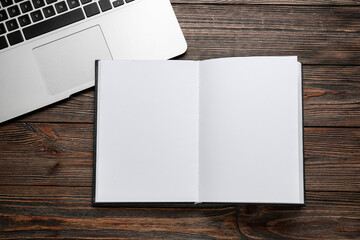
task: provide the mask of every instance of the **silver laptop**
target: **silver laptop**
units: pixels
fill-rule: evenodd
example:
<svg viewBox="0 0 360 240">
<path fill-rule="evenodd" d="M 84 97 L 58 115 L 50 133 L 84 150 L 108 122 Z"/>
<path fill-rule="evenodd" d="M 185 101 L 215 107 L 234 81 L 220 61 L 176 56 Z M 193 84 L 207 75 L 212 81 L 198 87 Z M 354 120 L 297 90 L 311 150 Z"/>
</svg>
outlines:
<svg viewBox="0 0 360 240">
<path fill-rule="evenodd" d="M 0 0 L 0 122 L 2 122 L 66 98 L 74 93 L 85 89 L 94 85 L 94 67 L 96 59 L 167 59 L 185 53 L 187 46 L 185 40 L 169 0 Z"/>
</svg>

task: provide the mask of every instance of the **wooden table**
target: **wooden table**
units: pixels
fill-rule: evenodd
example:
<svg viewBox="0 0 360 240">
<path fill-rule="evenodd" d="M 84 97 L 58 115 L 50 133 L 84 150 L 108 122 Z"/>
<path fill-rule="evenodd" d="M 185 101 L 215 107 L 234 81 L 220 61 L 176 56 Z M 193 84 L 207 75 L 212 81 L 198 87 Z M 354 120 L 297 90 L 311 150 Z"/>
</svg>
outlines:
<svg viewBox="0 0 360 240">
<path fill-rule="evenodd" d="M 45 238 L 88 239 L 139 238 L 202 239 L 222 238 L 227 239 L 314 239 L 360 239 L 360 0 L 315 0 L 311 1 L 299 0 L 173 0 L 173 6 L 189 45 L 188 52 L 179 59 L 203 59 L 236 56 L 277 55 L 297 55 L 303 64 L 304 123 L 306 187 L 307 205 L 303 207 L 284 206 L 234 205 L 219 205 L 215 207 L 177 208 L 154 207 L 150 208 L 129 207 L 111 208 L 95 208 L 91 206 L 94 108 L 94 88 L 87 90 L 61 102 L 0 125 L 0 238 L 15 239 L 23 238 L 36 239 Z M 235 181 L 232 187 L 237 190 Z"/>
</svg>

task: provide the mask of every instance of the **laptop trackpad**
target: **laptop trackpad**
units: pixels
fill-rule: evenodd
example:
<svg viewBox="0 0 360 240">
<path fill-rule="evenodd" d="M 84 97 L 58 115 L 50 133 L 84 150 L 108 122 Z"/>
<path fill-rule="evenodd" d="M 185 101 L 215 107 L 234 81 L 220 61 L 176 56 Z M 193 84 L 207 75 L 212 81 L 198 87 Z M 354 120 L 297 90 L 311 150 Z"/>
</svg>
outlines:
<svg viewBox="0 0 360 240">
<path fill-rule="evenodd" d="M 35 56 L 48 92 L 50 95 L 54 95 L 82 85 L 86 86 L 90 83 L 94 84 L 95 76 L 95 72 L 94 68 L 96 59 L 112 59 L 110 52 L 108 48 L 102 32 L 100 26 L 95 26 L 93 27 L 38 47 L 33 50 Z"/>
</svg>

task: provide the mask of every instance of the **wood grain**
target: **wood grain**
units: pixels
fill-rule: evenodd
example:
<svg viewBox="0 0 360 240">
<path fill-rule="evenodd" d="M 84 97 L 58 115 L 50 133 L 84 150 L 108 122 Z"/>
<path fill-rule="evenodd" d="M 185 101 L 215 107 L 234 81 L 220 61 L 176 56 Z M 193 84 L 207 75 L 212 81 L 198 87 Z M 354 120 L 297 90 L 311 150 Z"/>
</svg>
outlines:
<svg viewBox="0 0 360 240">
<path fill-rule="evenodd" d="M 94 123 L 94 87 L 89 89 L 73 95 L 66 99 L 59 102 L 27 114 L 19 117 L 14 120 L 24 122 L 53 122 L 76 123 Z M 6 122 L 2 125 L 8 124 Z"/>
<path fill-rule="evenodd" d="M 332 6 L 337 5 L 356 5 L 354 6 L 360 5 L 360 2 L 357 0 L 314 0 L 310 1 L 302 0 L 263 0 L 265 1 L 257 0 L 171 0 L 171 3 L 176 4 L 190 4 L 188 3 L 197 4 L 219 4 L 223 5 L 246 4 L 269 5 L 325 5 Z"/>
<path fill-rule="evenodd" d="M 143 238 L 170 239 L 192 239 L 197 238 L 210 239 L 219 238 L 232 239 L 240 237 L 236 226 L 237 218 L 234 206 L 226 206 L 215 208 L 133 208 L 91 208 L 91 187 L 69 187 L 20 187 L 0 186 L 0 222 L 6 223 L 0 226 L 0 237 L 20 238 L 25 235 L 29 238 L 34 239 L 47 237 L 70 238 L 75 236 L 82 239 L 94 238 L 109 239 L 122 239 L 126 238 L 135 239 Z"/>
<path fill-rule="evenodd" d="M 313 191 L 356 191 L 360 193 L 360 153 L 359 149 L 360 143 L 360 128 L 354 128 L 340 129 L 336 128 L 305 128 L 304 135 L 305 171 L 306 183 L 306 189 Z"/>
<path fill-rule="evenodd" d="M 337 205 L 333 204 L 329 201 L 328 205 L 321 202 L 312 202 L 301 208 L 272 206 L 252 206 L 238 207 L 239 215 L 239 230 L 242 236 L 246 239 L 358 239 L 360 228 L 360 209 L 358 203 L 353 206 Z"/>
<path fill-rule="evenodd" d="M 227 6 L 225 5 L 205 5 L 185 4 L 183 5 L 174 5 L 174 10 L 187 39 L 195 37 L 189 30 L 203 32 L 206 30 L 211 37 L 212 31 L 227 30 L 232 30 L 231 36 L 235 36 L 251 30 L 258 30 L 258 38 L 267 39 L 262 37 L 264 33 L 269 33 L 272 31 L 278 31 L 277 37 L 281 40 L 284 35 L 290 32 L 304 44 L 312 42 L 316 44 L 321 44 L 316 37 L 317 34 L 326 33 L 329 39 L 334 38 L 336 32 L 347 33 L 355 33 L 354 37 L 359 37 L 360 19 L 357 7 L 341 6 L 332 7 L 322 6 L 292 6 L 242 5 Z M 241 44 L 241 38 L 233 38 L 233 44 Z M 346 43 L 346 39 L 343 39 L 342 44 L 335 47 L 340 50 Z M 220 33 L 218 37 L 227 37 L 226 33 Z M 307 33 L 312 33 L 313 38 L 306 38 Z M 274 43 L 269 43 L 269 47 L 273 47 L 277 46 L 275 41 Z M 214 47 L 219 45 L 204 44 L 208 47 Z M 288 48 L 289 43 L 281 47 Z M 251 44 L 256 47 L 256 41 Z M 246 50 L 255 50 L 253 49 L 243 48 Z M 315 62 L 312 64 L 319 64 L 319 62 Z M 309 48 L 314 49 L 315 45 Z M 322 42 L 323 46 L 327 42 Z M 352 46 L 355 51 L 356 46 Z M 191 48 L 188 50 L 198 50 Z M 210 41 L 215 38 L 209 38 Z M 309 64 L 307 61 L 303 63 Z"/>
<path fill-rule="evenodd" d="M 333 126 L 360 127 L 360 66 L 303 66 L 303 92 L 304 114 L 304 126 Z"/>
<path fill-rule="evenodd" d="M 297 55 L 303 64 L 325 64 L 340 65 L 344 64 L 359 65 L 360 61 L 359 22 L 358 9 L 353 7 L 336 7 L 272 6 L 235 5 L 230 7 L 219 5 L 179 5 L 175 10 L 187 40 L 189 48 L 185 55 L 186 58 L 195 59 L 203 59 L 221 57 L 241 56 L 288 55 Z"/>
<path fill-rule="evenodd" d="M 29 185 L 80 186 L 91 186 L 93 150 L 93 124 L 33 124 L 23 123 L 21 124 L 11 124 L 5 127 L 1 128 L 0 133 L 1 142 L 0 147 L 2 150 L 0 154 L 0 184 Z"/>
<path fill-rule="evenodd" d="M 18 186 L 25 185 L 64 186 L 81 186 L 88 187 L 92 186 L 93 124 L 54 124 L 32 123 L 14 123 L 0 128 L 0 171 L 0 185 L 14 185 Z M 306 187 L 307 191 L 355 191 L 360 192 L 360 128 L 337 129 L 339 128 L 305 128 L 304 137 Z"/>
<path fill-rule="evenodd" d="M 35 239 L 44 237 L 71 238 L 75 233 L 78 238 L 84 239 L 98 237 L 103 239 L 110 238 L 155 238 L 160 239 L 169 238 L 192 239 L 196 238 L 207 239 L 232 239 L 244 236 L 252 238 L 270 237 L 274 239 L 281 237 L 305 237 L 304 232 L 308 238 L 351 237 L 360 230 L 360 211 L 358 194 L 350 192 L 313 192 L 307 193 L 308 202 L 306 207 L 288 206 L 225 205 L 220 207 L 170 208 L 157 208 L 122 207 L 116 208 L 98 208 L 94 210 L 91 206 L 91 187 L 17 186 L 0 186 L 0 222 L 5 222 L 0 228 L 0 237 L 19 238 L 25 235 L 29 238 Z M 312 231 L 315 224 L 324 224 L 320 231 Z M 308 221 L 310 217 L 314 221 Z"/>
</svg>

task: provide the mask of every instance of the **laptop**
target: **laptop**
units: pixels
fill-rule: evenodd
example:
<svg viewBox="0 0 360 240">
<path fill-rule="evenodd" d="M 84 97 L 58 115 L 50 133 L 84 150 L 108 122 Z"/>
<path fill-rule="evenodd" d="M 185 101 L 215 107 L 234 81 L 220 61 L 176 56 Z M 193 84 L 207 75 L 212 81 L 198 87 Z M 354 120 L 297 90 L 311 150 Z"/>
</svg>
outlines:
<svg viewBox="0 0 360 240">
<path fill-rule="evenodd" d="M 66 98 L 75 93 L 90 87 L 94 85 L 95 73 L 95 59 L 168 59 L 186 52 L 187 45 L 169 0 L 0 0 L 0 123 Z"/>
</svg>

